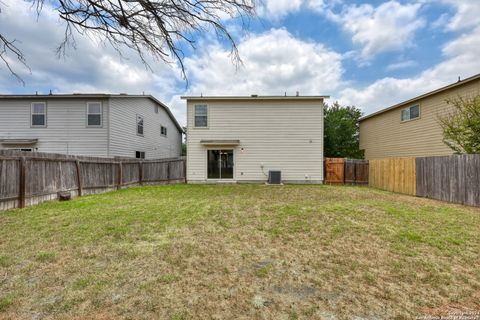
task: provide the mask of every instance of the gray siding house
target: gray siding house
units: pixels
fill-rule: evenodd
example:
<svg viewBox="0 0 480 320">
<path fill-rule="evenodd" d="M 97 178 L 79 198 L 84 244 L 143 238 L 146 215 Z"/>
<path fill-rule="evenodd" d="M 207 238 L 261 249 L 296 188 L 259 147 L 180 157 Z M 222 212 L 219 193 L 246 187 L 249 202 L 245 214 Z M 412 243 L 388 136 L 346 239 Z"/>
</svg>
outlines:
<svg viewBox="0 0 480 320">
<path fill-rule="evenodd" d="M 217 183 L 221 182 L 246 183 L 263 183 L 267 181 L 269 171 L 281 171 L 283 183 L 323 183 L 323 103 L 325 96 L 254 96 L 241 97 L 183 97 L 187 102 L 187 183 Z"/>
<path fill-rule="evenodd" d="M 53 95 L 0 95 L 0 149 L 9 149 L 78 155 L 105 157 L 120 157 L 154 159 L 180 157 L 183 130 L 174 117 L 168 107 L 150 95 L 102 94 L 55 94 Z"/>
</svg>

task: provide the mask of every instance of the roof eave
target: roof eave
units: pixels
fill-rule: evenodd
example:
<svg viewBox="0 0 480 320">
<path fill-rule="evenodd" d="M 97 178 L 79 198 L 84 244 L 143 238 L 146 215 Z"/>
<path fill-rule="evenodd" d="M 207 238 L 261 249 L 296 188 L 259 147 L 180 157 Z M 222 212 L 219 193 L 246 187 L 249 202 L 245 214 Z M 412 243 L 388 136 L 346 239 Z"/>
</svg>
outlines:
<svg viewBox="0 0 480 320">
<path fill-rule="evenodd" d="M 201 100 L 203 101 L 210 100 L 214 101 L 217 100 L 244 101 L 267 100 L 322 100 L 330 98 L 330 96 L 326 96 L 322 95 L 323 96 L 181 96 L 181 100 Z"/>
</svg>

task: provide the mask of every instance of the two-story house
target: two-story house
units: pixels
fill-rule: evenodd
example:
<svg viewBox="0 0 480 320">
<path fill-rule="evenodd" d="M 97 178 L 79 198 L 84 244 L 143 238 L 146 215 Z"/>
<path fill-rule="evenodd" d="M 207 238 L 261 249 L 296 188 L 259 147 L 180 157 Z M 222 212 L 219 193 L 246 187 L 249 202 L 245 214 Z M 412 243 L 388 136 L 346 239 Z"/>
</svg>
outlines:
<svg viewBox="0 0 480 320">
<path fill-rule="evenodd" d="M 183 130 L 174 117 L 169 108 L 151 95 L 101 94 L 55 94 L 51 95 L 0 95 L 0 149 L 12 149 L 43 152 L 104 157 L 121 157 L 154 159 L 179 157 L 181 153 L 182 136 Z"/>
<path fill-rule="evenodd" d="M 252 96 L 243 97 L 181 97 L 187 101 L 187 179 L 188 183 L 247 182 L 266 182 L 270 171 L 280 171 L 283 183 L 323 183 L 323 103 L 325 96 Z"/>
</svg>

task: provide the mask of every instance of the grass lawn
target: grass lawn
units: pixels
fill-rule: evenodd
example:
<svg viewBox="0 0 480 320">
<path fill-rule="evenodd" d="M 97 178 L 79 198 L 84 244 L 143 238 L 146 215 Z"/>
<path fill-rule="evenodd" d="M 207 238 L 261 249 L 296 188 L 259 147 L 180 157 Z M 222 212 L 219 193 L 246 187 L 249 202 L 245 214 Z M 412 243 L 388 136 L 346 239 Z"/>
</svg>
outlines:
<svg viewBox="0 0 480 320">
<path fill-rule="evenodd" d="M 52 202 L 25 209 L 0 212 L 0 319 L 326 319 L 411 319 L 419 315 L 471 309 L 480 311 L 480 209 L 471 208 L 359 187 L 234 185 L 230 186 L 200 185 L 174 185 L 136 188 L 80 198 L 64 203 Z"/>
</svg>

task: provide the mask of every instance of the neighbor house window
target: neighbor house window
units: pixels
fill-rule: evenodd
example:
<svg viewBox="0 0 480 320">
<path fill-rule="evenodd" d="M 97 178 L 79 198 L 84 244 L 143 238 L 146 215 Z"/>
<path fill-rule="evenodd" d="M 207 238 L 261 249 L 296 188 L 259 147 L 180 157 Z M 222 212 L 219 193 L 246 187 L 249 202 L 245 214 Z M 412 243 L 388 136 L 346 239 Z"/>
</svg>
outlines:
<svg viewBox="0 0 480 320">
<path fill-rule="evenodd" d="M 412 120 L 420 117 L 420 109 L 419 105 L 415 105 L 408 108 L 403 109 L 401 112 L 401 120 L 404 121 Z"/>
<path fill-rule="evenodd" d="M 87 105 L 87 126 L 90 127 L 98 127 L 102 126 L 102 104 L 99 102 L 88 102 Z"/>
<path fill-rule="evenodd" d="M 137 120 L 136 124 L 137 128 L 137 135 L 139 135 L 143 136 L 144 134 L 144 120 L 143 116 L 137 115 Z"/>
<path fill-rule="evenodd" d="M 195 111 L 194 109 L 195 115 L 195 120 L 194 118 L 195 126 L 196 127 L 207 127 L 208 125 L 208 109 L 207 105 L 195 105 Z"/>
<path fill-rule="evenodd" d="M 160 131 L 161 131 L 161 135 L 166 137 L 167 135 L 167 128 L 163 126 L 161 126 Z"/>
<path fill-rule="evenodd" d="M 136 152 L 136 158 L 139 159 L 145 159 L 145 152 L 137 151 Z"/>
<path fill-rule="evenodd" d="M 159 112 L 159 108 L 160 107 L 156 106 L 154 108 L 155 113 L 158 114 Z"/>
<path fill-rule="evenodd" d="M 46 103 L 44 102 L 35 102 L 31 104 L 31 126 L 34 127 L 46 127 L 47 119 L 46 120 L 47 114 L 47 110 Z"/>
</svg>

